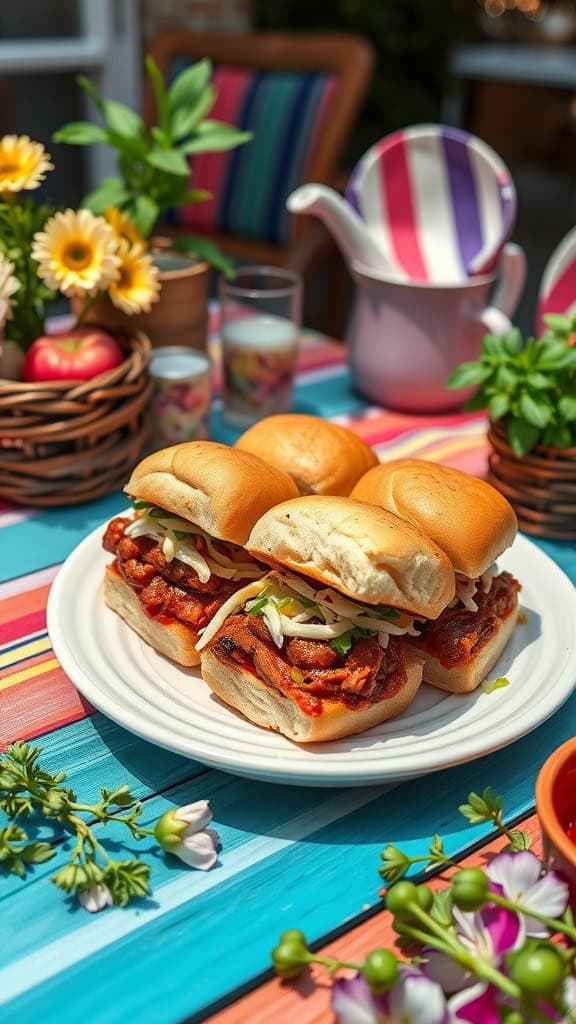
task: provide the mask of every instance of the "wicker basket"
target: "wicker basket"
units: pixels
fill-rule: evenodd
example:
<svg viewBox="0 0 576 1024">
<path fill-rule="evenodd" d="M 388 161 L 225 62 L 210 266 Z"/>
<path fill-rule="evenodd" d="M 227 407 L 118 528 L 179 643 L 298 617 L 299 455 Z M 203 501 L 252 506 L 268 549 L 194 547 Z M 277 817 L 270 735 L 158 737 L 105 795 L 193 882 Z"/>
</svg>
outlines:
<svg viewBox="0 0 576 1024">
<path fill-rule="evenodd" d="M 491 422 L 487 437 L 493 450 L 489 456 L 489 468 L 488 479 L 513 505 L 517 514 L 520 529 L 528 534 L 558 539 L 576 539 L 576 448 L 558 449 L 540 445 L 526 455 L 520 458 L 513 453 L 508 443 L 505 430 L 500 422 Z"/>
<path fill-rule="evenodd" d="M 73 504 L 99 497 L 124 484 L 141 451 L 146 435 L 145 407 L 150 396 L 151 386 L 147 370 L 151 348 L 148 338 L 139 332 L 119 333 L 115 336 L 127 354 L 121 365 L 90 380 L 78 383 L 63 382 L 27 383 L 0 379 L 0 498 L 34 506 L 57 506 Z"/>
</svg>

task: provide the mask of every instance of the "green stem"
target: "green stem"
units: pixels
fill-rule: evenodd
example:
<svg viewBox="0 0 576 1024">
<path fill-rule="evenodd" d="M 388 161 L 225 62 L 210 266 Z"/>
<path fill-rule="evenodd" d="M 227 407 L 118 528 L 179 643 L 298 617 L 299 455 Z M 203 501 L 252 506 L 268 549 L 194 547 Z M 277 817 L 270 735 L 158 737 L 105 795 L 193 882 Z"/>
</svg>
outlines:
<svg viewBox="0 0 576 1024">
<path fill-rule="evenodd" d="M 95 294 L 88 298 L 77 318 L 73 329 L 80 327 L 83 323 L 90 310 L 103 293 L 101 292 L 96 292 Z"/>
<path fill-rule="evenodd" d="M 526 916 L 532 917 L 546 925 L 554 933 L 560 933 L 565 935 L 576 943 L 576 927 L 569 926 L 560 921 L 516 903 L 494 892 L 490 892 L 489 898 L 491 903 L 495 903 L 518 914 Z"/>
<path fill-rule="evenodd" d="M 330 973 L 331 973 L 340 968 L 348 968 L 360 971 L 362 966 L 361 964 L 347 961 L 342 961 L 335 958 L 318 956 L 311 953 L 307 959 L 307 962 L 316 962 L 325 966 Z"/>
</svg>

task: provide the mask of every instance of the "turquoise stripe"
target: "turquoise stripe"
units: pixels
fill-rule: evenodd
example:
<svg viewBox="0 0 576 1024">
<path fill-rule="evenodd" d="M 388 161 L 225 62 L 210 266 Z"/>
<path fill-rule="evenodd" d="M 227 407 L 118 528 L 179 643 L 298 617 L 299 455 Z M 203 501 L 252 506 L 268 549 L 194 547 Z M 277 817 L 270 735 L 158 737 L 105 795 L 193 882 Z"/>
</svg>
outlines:
<svg viewBox="0 0 576 1024">
<path fill-rule="evenodd" d="M 469 828 L 455 810 L 470 789 L 490 784 L 503 795 L 510 818 L 531 808 L 536 767 L 554 747 L 573 733 L 576 722 L 576 697 L 562 711 L 533 734 L 512 747 L 477 762 L 438 774 L 432 787 L 429 779 L 420 779 L 376 795 L 376 799 L 311 833 L 308 839 L 292 843 L 289 821 L 315 807 L 318 822 L 327 803 L 340 799 L 333 791 L 298 790 L 230 779 L 211 771 L 194 782 L 194 798 L 210 795 L 225 845 L 221 867 L 210 876 L 189 875 L 188 901 L 161 915 L 152 903 L 147 924 L 145 903 L 131 921 L 144 926 L 90 954 L 89 929 L 104 928 L 104 916 L 91 920 L 72 936 L 79 914 L 66 914 L 61 904 L 50 908 L 45 904 L 50 887 L 40 882 L 29 885 L 18 900 L 6 900 L 2 915 L 3 927 L 17 929 L 17 920 L 32 922 L 22 948 L 28 952 L 42 947 L 68 934 L 67 950 L 85 959 L 9 1003 L 4 1021 L 57 1023 L 63 1004 L 74 1005 L 77 1019 L 88 1019 L 93 1024 L 123 1022 L 130 1016 L 144 1024 L 173 1024 L 190 1014 L 206 1013 L 209 1006 L 268 968 L 270 949 L 282 927 L 301 926 L 314 942 L 371 907 L 379 907 L 377 871 L 380 851 L 387 842 L 399 843 L 413 856 L 423 854 L 435 831 L 443 835 L 449 855 L 455 856 L 487 833 L 482 827 Z M 241 848 L 256 836 L 269 837 L 269 856 L 261 845 L 258 863 L 246 867 Z M 123 911 L 109 912 L 109 938 L 113 939 L 116 917 L 123 918 Z M 147 815 L 162 809 L 166 803 L 160 798 L 146 804 Z M 349 791 L 347 799 L 366 800 L 370 790 Z M 191 798 L 190 787 L 170 792 L 170 798 Z M 168 867 L 157 862 L 154 873 L 168 879 Z M 176 866 L 165 889 L 179 885 Z M 164 887 L 158 887 L 155 894 L 161 909 Z"/>
<path fill-rule="evenodd" d="M 255 134 L 250 146 L 245 148 L 238 162 L 226 226 L 228 231 L 248 237 L 266 239 L 268 197 L 274 192 L 284 136 L 296 93 L 301 84 L 301 76 L 287 73 L 263 76 L 259 81 L 248 125 Z"/>
<path fill-rule="evenodd" d="M 128 498 L 120 492 L 116 492 L 95 501 L 79 505 L 44 510 L 29 520 L 10 526 L 0 528 L 0 582 L 34 572 L 62 562 L 85 536 L 93 529 L 127 506 Z"/>
</svg>

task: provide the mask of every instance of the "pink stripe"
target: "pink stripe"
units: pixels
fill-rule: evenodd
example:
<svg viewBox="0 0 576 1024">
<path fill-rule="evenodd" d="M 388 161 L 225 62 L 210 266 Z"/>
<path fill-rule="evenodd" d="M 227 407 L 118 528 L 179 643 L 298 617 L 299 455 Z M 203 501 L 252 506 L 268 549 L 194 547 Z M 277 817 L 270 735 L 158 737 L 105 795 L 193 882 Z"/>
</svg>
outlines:
<svg viewBox="0 0 576 1024">
<path fill-rule="evenodd" d="M 412 185 L 407 156 L 409 142 L 398 132 L 402 142 L 391 147 L 385 159 L 380 161 L 382 177 L 381 186 L 384 192 L 386 207 L 389 212 L 391 241 L 395 259 L 412 280 L 427 281 L 429 277 L 422 255 L 418 239 L 418 226 L 416 220 L 412 190 Z"/>
<path fill-rule="evenodd" d="M 335 95 L 337 91 L 338 85 L 336 78 L 332 75 L 327 81 L 324 91 L 317 113 L 314 125 L 312 131 L 312 140 L 309 146 L 306 163 L 302 177 L 302 181 L 306 182 L 308 179 L 309 166 L 314 156 L 318 139 L 324 129 L 327 115 L 328 115 Z"/>
<path fill-rule="evenodd" d="M 554 313 L 563 314 L 567 312 L 576 301 L 576 267 L 573 261 L 558 279 L 547 296 L 540 302 L 538 310 L 538 333 L 542 331 L 543 327 L 542 316 L 546 313 Z"/>
<path fill-rule="evenodd" d="M 2 644 L 8 644 L 13 641 L 20 639 L 24 639 L 33 633 L 46 629 L 46 611 L 43 609 L 28 614 L 19 619 L 13 621 L 2 625 L 1 636 Z M 18 652 L 15 652 L 14 657 L 18 659 Z"/>
<path fill-rule="evenodd" d="M 180 222 L 192 227 L 217 229 L 219 221 L 219 206 L 230 154 L 226 152 L 201 154 L 191 160 L 192 172 L 190 187 L 195 189 L 202 188 L 212 193 L 213 198 L 184 208 L 180 216 Z M 252 71 L 231 67 L 226 67 L 215 70 L 213 81 L 218 94 L 210 113 L 210 118 L 224 121 L 231 124 L 238 124 L 239 119 L 246 92 L 254 76 Z"/>
</svg>

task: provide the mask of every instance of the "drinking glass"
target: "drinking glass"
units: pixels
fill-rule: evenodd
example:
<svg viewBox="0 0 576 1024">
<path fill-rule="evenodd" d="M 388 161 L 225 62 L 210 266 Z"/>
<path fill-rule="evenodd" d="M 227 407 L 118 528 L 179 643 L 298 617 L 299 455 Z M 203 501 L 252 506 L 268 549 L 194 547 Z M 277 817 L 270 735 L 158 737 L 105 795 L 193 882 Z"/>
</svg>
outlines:
<svg viewBox="0 0 576 1024">
<path fill-rule="evenodd" d="M 265 266 L 250 266 L 238 269 L 233 280 L 222 280 L 220 284 L 220 328 L 223 364 L 223 416 L 230 425 L 245 427 L 268 415 L 290 410 L 301 322 L 302 282 L 300 275 L 291 270 Z"/>
</svg>

